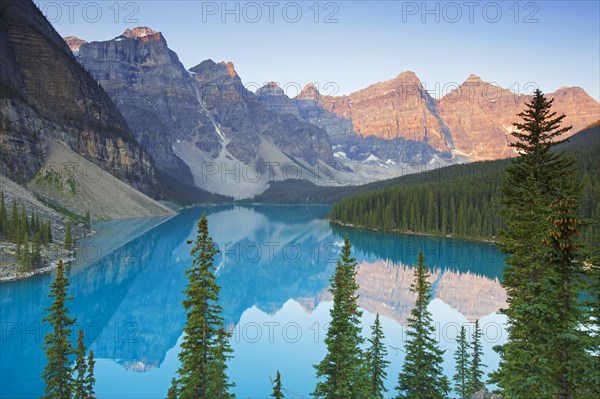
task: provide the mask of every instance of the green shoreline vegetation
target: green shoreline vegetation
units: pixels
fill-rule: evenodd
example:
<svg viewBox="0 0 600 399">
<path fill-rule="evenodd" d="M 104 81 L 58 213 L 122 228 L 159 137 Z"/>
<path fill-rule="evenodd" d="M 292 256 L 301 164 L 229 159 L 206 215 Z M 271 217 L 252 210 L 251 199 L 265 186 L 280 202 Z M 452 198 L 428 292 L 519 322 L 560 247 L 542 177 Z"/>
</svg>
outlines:
<svg viewBox="0 0 600 399">
<path fill-rule="evenodd" d="M 502 160 L 473 164 L 469 169 L 467 165 L 453 166 L 448 168 L 464 169 L 464 173 L 456 173 L 452 179 L 440 179 L 446 172 L 424 174 L 420 180 L 406 179 L 404 183 L 400 180 L 393 186 L 351 196 L 333 204 L 328 217 L 330 222 L 350 227 L 397 233 L 468 239 L 489 242 L 497 242 L 501 230 L 506 226 L 500 211 L 503 197 L 501 189 L 510 160 Z M 600 124 L 589 128 L 572 137 L 569 141 L 556 147 L 577 160 L 576 178 L 581 186 L 578 203 L 580 217 L 586 222 L 581 228 L 581 238 L 591 253 L 600 249 L 600 182 L 597 178 L 600 174 Z"/>
</svg>

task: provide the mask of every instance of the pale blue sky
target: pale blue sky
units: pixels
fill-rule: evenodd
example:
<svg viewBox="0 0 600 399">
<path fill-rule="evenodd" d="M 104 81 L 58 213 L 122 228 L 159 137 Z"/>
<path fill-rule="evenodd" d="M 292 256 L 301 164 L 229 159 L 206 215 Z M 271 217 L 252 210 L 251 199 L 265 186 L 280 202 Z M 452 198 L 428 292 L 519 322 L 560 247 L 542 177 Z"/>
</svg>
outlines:
<svg viewBox="0 0 600 399">
<path fill-rule="evenodd" d="M 288 87 L 288 94 L 294 95 L 294 87 L 317 81 L 323 93 L 347 94 L 379 81 L 390 79 L 406 70 L 412 70 L 419 76 L 433 96 L 437 97 L 455 82 L 462 83 L 471 72 L 486 80 L 524 93 L 527 82 L 534 82 L 545 92 L 551 92 L 563 86 L 580 86 L 596 99 L 600 99 L 600 10 L 598 1 L 482 1 L 431 2 L 413 1 L 343 1 L 339 2 L 291 1 L 224 2 L 220 1 L 78 1 L 69 14 L 69 2 L 37 0 L 38 4 L 62 36 L 74 35 L 89 41 L 111 39 L 128 27 L 147 26 L 162 32 L 185 66 L 189 68 L 208 58 L 218 61 L 232 61 L 244 83 L 252 88 L 270 81 L 276 81 Z M 322 88 L 328 82 L 333 82 L 329 89 Z"/>
</svg>

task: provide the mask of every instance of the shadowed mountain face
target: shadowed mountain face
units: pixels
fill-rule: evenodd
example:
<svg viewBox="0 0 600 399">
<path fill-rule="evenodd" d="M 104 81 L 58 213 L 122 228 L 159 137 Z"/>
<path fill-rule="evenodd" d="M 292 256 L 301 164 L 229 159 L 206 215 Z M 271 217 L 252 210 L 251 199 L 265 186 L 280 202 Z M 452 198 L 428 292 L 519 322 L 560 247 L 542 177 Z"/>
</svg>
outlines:
<svg viewBox="0 0 600 399">
<path fill-rule="evenodd" d="M 289 98 L 276 83 L 272 82 L 258 89 L 257 94 L 258 101 L 279 114 L 292 114 L 299 118 L 326 130 L 334 150 L 334 154 L 340 161 L 349 160 L 361 162 L 369 162 L 370 157 L 374 160 L 380 160 L 389 162 L 380 166 L 389 166 L 394 163 L 422 164 L 430 161 L 437 151 L 425 141 L 414 137 L 402 137 L 396 134 L 385 137 L 378 137 L 374 135 L 363 135 L 356 129 L 347 111 L 351 109 L 349 101 L 346 97 L 337 97 L 321 96 L 315 86 L 311 84 L 307 85 L 296 98 Z"/>
<path fill-rule="evenodd" d="M 212 191 L 235 195 L 263 191 L 269 181 L 268 174 L 248 189 L 220 186 L 220 171 L 213 176 L 214 169 L 240 170 L 250 164 L 262 166 L 267 163 L 275 165 L 271 179 L 281 180 L 283 163 L 290 163 L 296 167 L 309 169 L 320 164 L 337 167 L 326 132 L 318 127 L 300 120 L 293 116 L 274 113 L 256 101 L 254 94 L 246 90 L 231 63 L 217 63 L 207 60 L 187 71 L 180 62 L 176 54 L 169 49 L 163 35 L 148 28 L 134 28 L 111 40 L 81 44 L 77 42 L 78 59 L 111 96 L 123 114 L 138 140 L 154 158 L 161 170 L 178 179 Z"/>
<path fill-rule="evenodd" d="M 148 194 L 154 192 L 156 183 L 152 161 L 146 152 L 140 148 L 131 134 L 125 120 L 106 93 L 76 60 L 69 48 L 37 8 L 31 0 L 0 2 L 0 121 L 0 165 L 14 180 L 21 181 L 29 179 L 39 170 L 45 159 L 46 151 L 46 140 L 50 138 L 64 142 L 74 151 Z"/>
<path fill-rule="evenodd" d="M 98 81 L 115 102 L 127 120 L 137 139 L 151 154 L 160 168 L 168 171 L 177 172 L 181 165 L 172 148 L 172 141 L 186 137 L 200 137 L 207 151 L 218 151 L 220 147 L 214 127 L 206 114 L 199 106 L 193 79 L 179 61 L 177 55 L 168 48 L 166 40 L 160 33 L 136 28 L 125 32 L 113 40 L 105 42 L 84 43 L 78 47 L 80 60 L 84 66 Z"/>
</svg>

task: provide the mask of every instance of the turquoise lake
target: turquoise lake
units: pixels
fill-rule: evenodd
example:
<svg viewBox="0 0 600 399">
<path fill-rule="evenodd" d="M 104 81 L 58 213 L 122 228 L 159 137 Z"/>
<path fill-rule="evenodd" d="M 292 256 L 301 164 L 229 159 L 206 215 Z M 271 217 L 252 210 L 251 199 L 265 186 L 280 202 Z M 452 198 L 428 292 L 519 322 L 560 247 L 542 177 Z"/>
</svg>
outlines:
<svg viewBox="0 0 600 399">
<path fill-rule="evenodd" d="M 211 235 L 221 251 L 216 260 L 218 281 L 222 288 L 220 298 L 226 323 L 233 333 L 231 341 L 235 356 L 229 363 L 230 377 L 236 384 L 234 392 L 238 398 L 267 398 L 272 390 L 270 381 L 278 369 L 290 397 L 309 397 L 315 385 L 313 365 L 322 359 L 325 352 L 324 339 L 331 305 L 328 286 L 344 236 L 348 234 L 358 263 L 359 303 L 363 311 L 363 335 L 367 338 L 376 313 L 381 314 L 391 364 L 388 370 L 388 396 L 394 396 L 397 376 L 402 366 L 404 327 L 415 298 L 409 291 L 418 252 L 421 247 L 432 272 L 433 299 L 430 306 L 441 347 L 446 350 L 444 367 L 449 378 L 453 375 L 455 338 L 462 324 L 470 331 L 478 318 L 483 331 L 484 361 L 487 373 L 497 368 L 499 357 L 491 348 L 505 341 L 504 317 L 497 313 L 507 300 L 501 285 L 503 256 L 494 245 L 474 241 L 392 234 L 351 229 L 329 224 L 325 219 L 329 208 L 324 206 L 239 206 L 235 205 L 189 209 L 168 220 L 146 219 L 99 223 L 92 227 L 98 234 L 80 241 L 76 261 L 67 269 L 71 284 L 69 309 L 86 335 L 86 344 L 96 355 L 96 393 L 99 398 L 164 398 L 178 366 L 178 354 L 185 317 L 182 292 L 187 282 L 184 272 L 191 264 L 187 240 L 195 238 L 197 220 L 206 211 Z M 42 371 L 46 362 L 42 347 L 46 326 L 41 321 L 50 302 L 47 295 L 54 275 L 50 273 L 21 281 L 0 283 L 0 398 L 36 398 L 43 394 Z"/>
</svg>

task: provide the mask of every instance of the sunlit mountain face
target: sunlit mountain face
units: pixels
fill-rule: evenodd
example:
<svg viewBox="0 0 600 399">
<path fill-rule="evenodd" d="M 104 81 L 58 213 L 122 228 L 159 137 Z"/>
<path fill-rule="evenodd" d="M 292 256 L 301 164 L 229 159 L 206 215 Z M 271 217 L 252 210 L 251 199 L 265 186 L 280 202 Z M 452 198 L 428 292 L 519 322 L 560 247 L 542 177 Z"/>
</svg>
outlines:
<svg viewBox="0 0 600 399">
<path fill-rule="evenodd" d="M 178 365 L 177 355 L 185 319 L 182 290 L 187 282 L 184 272 L 191 264 L 187 240 L 195 238 L 197 222 L 203 211 L 207 214 L 211 236 L 221 252 L 215 259 L 224 318 L 233 335 L 231 341 L 236 356 L 230 362 L 231 377 L 236 383 L 235 394 L 240 397 L 267 397 L 271 388 L 269 380 L 279 368 L 291 391 L 308 396 L 314 387 L 313 364 L 319 361 L 325 352 L 324 338 L 331 308 L 329 280 L 335 268 L 340 245 L 347 233 L 353 245 L 353 254 L 356 258 L 360 305 L 363 309 L 363 334 L 367 336 L 376 313 L 381 314 L 391 363 L 388 387 L 392 389 L 403 360 L 404 325 L 416 298 L 409 290 L 418 251 L 422 249 L 430 266 L 433 294 L 430 306 L 441 347 L 447 350 L 444 365 L 449 375 L 453 367 L 454 340 L 461 325 L 480 319 L 484 335 L 485 362 L 492 370 L 499 361 L 491 347 L 504 340 L 503 317 L 496 313 L 505 303 L 505 293 L 500 285 L 503 259 L 494 246 L 475 242 L 416 236 L 404 236 L 332 227 L 324 218 L 329 208 L 317 206 L 220 206 L 188 210 L 169 220 L 105 222 L 94 227 L 99 233 L 80 243 L 78 261 L 70 269 L 71 312 L 85 332 L 87 344 L 97 357 L 97 392 L 99 397 L 155 397 L 166 392 Z M 40 375 L 46 362 L 40 343 L 46 327 L 40 322 L 50 301 L 47 296 L 53 275 L 0 285 L 1 322 L 3 326 L 1 364 L 1 397 L 13 398 L 38 396 L 44 391 Z"/>
</svg>

